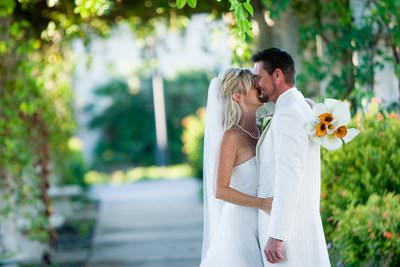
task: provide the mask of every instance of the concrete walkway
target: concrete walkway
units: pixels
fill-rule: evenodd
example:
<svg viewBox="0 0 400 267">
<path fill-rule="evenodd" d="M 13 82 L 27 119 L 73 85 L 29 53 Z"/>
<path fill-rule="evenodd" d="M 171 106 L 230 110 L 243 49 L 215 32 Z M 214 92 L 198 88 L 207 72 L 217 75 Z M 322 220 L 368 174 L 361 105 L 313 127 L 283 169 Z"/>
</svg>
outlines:
<svg viewBox="0 0 400 267">
<path fill-rule="evenodd" d="M 201 252 L 202 226 L 202 206 L 198 198 L 199 182 L 191 179 L 186 180 L 164 181 L 148 181 L 115 187 L 109 186 L 98 186 L 93 188 L 92 195 L 101 201 L 93 248 L 88 263 L 88 267 L 123 267 L 127 266 L 138 267 L 194 267 L 199 265 Z"/>
</svg>

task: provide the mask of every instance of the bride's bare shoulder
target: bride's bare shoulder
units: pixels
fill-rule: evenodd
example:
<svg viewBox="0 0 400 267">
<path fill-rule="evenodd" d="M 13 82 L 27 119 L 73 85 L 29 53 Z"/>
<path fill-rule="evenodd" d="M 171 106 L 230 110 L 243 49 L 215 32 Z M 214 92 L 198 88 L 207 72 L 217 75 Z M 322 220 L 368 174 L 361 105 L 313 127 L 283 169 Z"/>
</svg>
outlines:
<svg viewBox="0 0 400 267">
<path fill-rule="evenodd" d="M 225 131 L 223 137 L 223 141 L 225 141 L 225 143 L 230 143 L 234 144 L 241 140 L 242 136 L 242 133 L 240 129 L 236 127 L 229 129 Z"/>
</svg>

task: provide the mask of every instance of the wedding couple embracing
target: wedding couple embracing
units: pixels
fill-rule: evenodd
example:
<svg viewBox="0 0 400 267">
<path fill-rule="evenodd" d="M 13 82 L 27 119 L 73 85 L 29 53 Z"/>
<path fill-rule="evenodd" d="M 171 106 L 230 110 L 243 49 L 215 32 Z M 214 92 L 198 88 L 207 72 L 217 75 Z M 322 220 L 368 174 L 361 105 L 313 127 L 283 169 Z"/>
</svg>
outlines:
<svg viewBox="0 0 400 267">
<path fill-rule="evenodd" d="M 231 68 L 212 80 L 208 92 L 204 147 L 204 231 L 201 267 L 260 267 L 264 266 L 321 267 L 330 266 L 320 214 L 320 146 L 310 141 L 304 126 L 314 118 L 310 103 L 295 86 L 295 65 L 291 56 L 285 51 L 275 48 L 269 48 L 253 55 L 254 67 L 253 71 L 241 68 Z M 256 120 L 256 112 L 266 100 L 276 103 L 272 118 L 268 121 L 264 119 L 263 127 L 258 126 Z"/>
</svg>

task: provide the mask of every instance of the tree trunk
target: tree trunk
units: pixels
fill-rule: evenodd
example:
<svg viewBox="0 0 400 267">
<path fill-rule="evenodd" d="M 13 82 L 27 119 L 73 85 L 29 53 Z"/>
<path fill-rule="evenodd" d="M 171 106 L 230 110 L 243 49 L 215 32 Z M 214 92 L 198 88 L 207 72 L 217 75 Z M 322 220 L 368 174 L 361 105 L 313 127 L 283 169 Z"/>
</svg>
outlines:
<svg viewBox="0 0 400 267">
<path fill-rule="evenodd" d="M 257 50 L 260 50 L 273 46 L 273 37 L 272 39 L 273 32 L 273 28 L 267 24 L 266 20 L 265 22 L 264 14 L 266 10 L 261 0 L 255 0 L 253 4 L 254 10 L 254 18 L 258 26 L 259 30 L 259 34 L 257 40 Z"/>
</svg>

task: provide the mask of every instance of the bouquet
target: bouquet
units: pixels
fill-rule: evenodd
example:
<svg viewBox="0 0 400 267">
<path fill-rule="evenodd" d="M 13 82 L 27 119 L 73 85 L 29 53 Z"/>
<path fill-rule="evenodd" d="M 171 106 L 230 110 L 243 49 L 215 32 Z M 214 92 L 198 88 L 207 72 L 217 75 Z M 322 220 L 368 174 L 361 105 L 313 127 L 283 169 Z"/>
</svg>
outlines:
<svg viewBox="0 0 400 267">
<path fill-rule="evenodd" d="M 361 132 L 355 128 L 347 128 L 346 126 L 350 121 L 351 116 L 348 104 L 344 102 L 333 99 L 325 99 L 324 103 L 319 103 L 313 106 L 313 111 L 316 119 L 305 126 L 310 139 L 316 143 L 321 145 L 330 151 L 338 149 L 345 143 L 349 142 Z"/>
<path fill-rule="evenodd" d="M 275 105 L 273 102 L 267 102 L 257 110 L 256 116 L 257 124 L 261 126 L 262 132 L 265 130 L 271 121 L 274 113 Z"/>
</svg>

